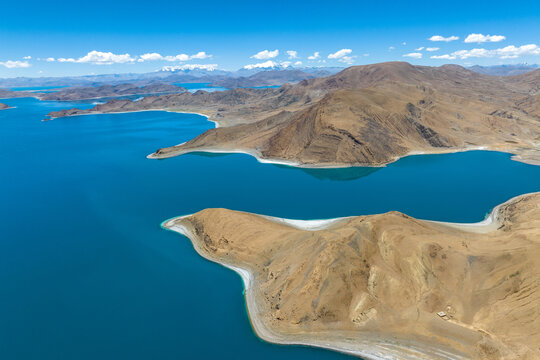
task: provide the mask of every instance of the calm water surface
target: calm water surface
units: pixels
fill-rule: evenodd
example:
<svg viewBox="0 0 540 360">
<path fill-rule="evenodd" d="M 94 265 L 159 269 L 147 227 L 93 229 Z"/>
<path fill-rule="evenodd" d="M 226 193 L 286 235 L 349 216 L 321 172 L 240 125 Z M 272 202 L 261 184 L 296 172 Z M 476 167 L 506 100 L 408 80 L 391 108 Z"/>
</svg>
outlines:
<svg viewBox="0 0 540 360">
<path fill-rule="evenodd" d="M 368 214 L 399 210 L 416 217 L 447 221 L 470 222 L 481 221 L 493 206 L 521 193 L 540 191 L 540 168 L 512 161 L 507 154 L 480 151 L 445 155 L 411 156 L 381 169 L 306 170 L 259 163 L 247 155 L 187 155 L 165 160 L 149 160 L 144 157 L 159 147 L 172 145 L 188 140 L 213 125 L 198 115 L 160 112 L 84 116 L 41 122 L 45 114 L 52 110 L 93 104 L 46 102 L 26 98 L 1 100 L 16 109 L 0 111 L 0 200 L 0 359 L 7 359 L 240 359 L 344 359 L 348 356 L 323 350 L 267 344 L 257 339 L 251 330 L 244 306 L 241 280 L 236 274 L 199 257 L 187 239 L 158 227 L 163 220 L 209 207 L 223 207 L 283 217 L 306 219 Z"/>
</svg>

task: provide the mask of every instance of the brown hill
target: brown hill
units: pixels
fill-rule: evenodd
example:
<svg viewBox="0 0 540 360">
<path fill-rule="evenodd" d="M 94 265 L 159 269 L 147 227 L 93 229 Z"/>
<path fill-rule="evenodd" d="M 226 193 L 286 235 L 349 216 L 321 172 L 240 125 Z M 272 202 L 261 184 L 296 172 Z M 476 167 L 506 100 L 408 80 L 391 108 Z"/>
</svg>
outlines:
<svg viewBox="0 0 540 360">
<path fill-rule="evenodd" d="M 208 209 L 190 216 L 169 220 L 163 226 L 188 236 L 199 253 L 206 258 L 237 270 L 244 276 L 248 307 L 253 326 L 260 336 L 271 342 L 308 344 L 352 353 L 368 359 L 392 358 L 409 359 L 540 359 L 540 264 L 537 260 L 540 255 L 540 193 L 519 196 L 500 206 L 492 213 L 492 225 L 468 225 L 437 223 L 415 219 L 397 212 L 369 216 L 351 217 L 306 229 L 305 224 L 288 224 L 276 219 L 223 209 Z"/>
<path fill-rule="evenodd" d="M 34 93 L 26 91 L 14 91 L 6 89 L 0 89 L 0 99 L 18 98 L 27 97 L 36 97 L 41 94 L 37 93 Z"/>
<path fill-rule="evenodd" d="M 493 77 L 476 73 L 456 65 L 447 65 L 439 67 L 414 66 L 403 61 L 352 67 L 330 77 L 304 80 L 295 85 L 285 85 L 278 89 L 240 89 L 210 94 L 204 92 L 146 99 L 132 104 L 128 103 L 83 111 L 78 110 L 50 113 L 53 117 L 92 112 L 110 112 L 153 108 L 203 112 L 221 125 L 182 145 L 159 150 L 150 157 L 160 158 L 173 156 L 192 151 L 244 151 L 263 158 L 291 162 L 303 166 L 382 165 L 413 152 L 439 153 L 483 147 L 517 154 L 524 160 L 540 159 L 540 113 L 538 107 L 538 96 L 540 85 L 540 70 L 514 77 Z"/>
<path fill-rule="evenodd" d="M 91 87 L 74 87 L 48 93 L 40 94 L 40 100 L 64 101 L 68 101 L 88 99 L 94 99 L 108 97 L 112 97 L 132 95 L 140 95 L 166 93 L 173 93 L 186 92 L 185 88 L 179 86 L 167 84 L 157 83 L 141 86 L 129 83 L 123 83 L 125 84 L 110 85 L 106 85 Z"/>
</svg>

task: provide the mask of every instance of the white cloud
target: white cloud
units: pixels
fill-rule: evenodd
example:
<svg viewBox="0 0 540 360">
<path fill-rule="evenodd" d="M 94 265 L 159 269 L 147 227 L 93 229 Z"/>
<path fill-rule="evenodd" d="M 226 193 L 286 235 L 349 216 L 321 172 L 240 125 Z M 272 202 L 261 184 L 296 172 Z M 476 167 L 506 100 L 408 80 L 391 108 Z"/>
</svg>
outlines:
<svg viewBox="0 0 540 360">
<path fill-rule="evenodd" d="M 352 50 L 350 49 L 342 49 L 334 53 L 329 54 L 328 57 L 330 59 L 338 59 L 346 56 L 352 53 Z"/>
<path fill-rule="evenodd" d="M 210 58 L 213 56 L 203 51 L 198 52 L 198 53 L 191 56 L 190 59 L 205 59 Z"/>
<path fill-rule="evenodd" d="M 436 41 L 440 42 L 440 41 L 444 42 L 448 42 L 458 40 L 459 38 L 458 36 L 454 36 L 444 37 L 439 35 L 435 35 L 431 37 L 427 40 L 434 41 Z"/>
<path fill-rule="evenodd" d="M 405 54 L 402 56 L 407 57 L 418 59 L 422 58 L 422 53 L 416 52 L 414 52 L 412 53 Z"/>
<path fill-rule="evenodd" d="M 473 33 L 468 35 L 466 39 L 463 41 L 466 43 L 477 43 L 494 42 L 498 42 L 502 41 L 506 39 L 506 37 L 502 35 L 486 35 Z"/>
<path fill-rule="evenodd" d="M 0 62 L 0 66 L 3 66 L 7 68 L 27 68 L 31 66 L 27 61 L 13 61 L 9 60 L 5 62 Z"/>
<path fill-rule="evenodd" d="M 190 58 L 190 56 L 186 54 L 180 54 L 176 55 L 171 55 L 163 57 L 163 60 L 172 62 L 175 61 L 188 61 Z"/>
<path fill-rule="evenodd" d="M 26 56 L 22 58 L 25 60 L 29 60 L 33 58 L 30 56 Z"/>
<path fill-rule="evenodd" d="M 210 58 L 213 56 L 202 51 L 193 55 L 181 54 L 175 55 L 163 56 L 158 53 L 147 53 L 139 56 L 138 62 L 151 61 L 171 61 L 169 62 L 178 61 L 186 61 L 194 59 L 205 59 Z"/>
<path fill-rule="evenodd" d="M 388 49 L 390 51 L 392 51 L 396 48 L 394 46 L 390 46 Z"/>
<path fill-rule="evenodd" d="M 319 58 L 320 58 L 320 53 L 318 52 L 314 52 L 314 54 L 310 56 L 308 56 L 308 59 L 311 60 L 315 60 Z"/>
<path fill-rule="evenodd" d="M 474 58 L 479 58 L 488 57 L 492 56 L 490 51 L 482 48 L 474 48 L 476 49 L 466 50 L 462 50 L 456 51 L 452 53 L 452 56 L 457 56 L 461 58 L 461 59 Z"/>
<path fill-rule="evenodd" d="M 294 59 L 298 58 L 298 56 L 297 51 L 293 50 L 290 50 L 286 51 L 286 52 L 289 57 L 289 59 Z"/>
<path fill-rule="evenodd" d="M 370 54 L 368 53 L 364 53 L 363 56 L 366 57 L 370 56 Z"/>
<path fill-rule="evenodd" d="M 272 68 L 277 66 L 279 65 L 275 62 L 271 60 L 269 60 L 267 61 L 262 63 L 250 64 L 244 66 L 244 69 L 253 70 L 251 69 L 262 68 Z"/>
<path fill-rule="evenodd" d="M 448 54 L 443 54 L 445 55 L 434 55 L 429 58 L 434 59 L 448 59 L 448 60 L 452 59 L 456 59 L 456 57 L 452 55 Z"/>
<path fill-rule="evenodd" d="M 158 53 L 145 53 L 147 54 L 140 55 L 140 57 L 139 62 L 146 61 L 150 61 L 163 60 L 163 56 Z"/>
<path fill-rule="evenodd" d="M 44 60 L 47 62 L 54 62 L 55 60 L 55 58 L 53 57 L 49 57 Z"/>
<path fill-rule="evenodd" d="M 277 49 L 272 51 L 266 50 L 261 51 L 250 57 L 255 59 L 264 60 L 274 58 L 278 56 L 279 54 L 279 50 Z"/>
<path fill-rule="evenodd" d="M 87 63 L 101 65 L 108 65 L 116 63 L 128 63 L 136 61 L 128 53 L 124 54 L 115 54 L 111 52 L 102 52 L 93 50 L 86 55 L 77 59 L 71 58 L 59 58 L 58 61 L 60 62 Z"/>
<path fill-rule="evenodd" d="M 165 71 L 169 71 L 188 70 L 200 70 L 213 71 L 217 69 L 219 65 L 215 64 L 183 64 L 185 65 L 171 66 L 165 66 L 160 70 Z"/>
<path fill-rule="evenodd" d="M 404 46 L 408 44 L 406 42 L 402 42 L 403 47 Z"/>
<path fill-rule="evenodd" d="M 280 63 L 281 66 L 285 68 L 289 67 L 292 63 L 291 61 L 284 61 Z"/>
<path fill-rule="evenodd" d="M 425 48 L 423 47 L 418 47 L 420 48 L 416 48 L 415 51 L 421 51 Z"/>
<path fill-rule="evenodd" d="M 429 47 L 425 49 L 427 50 L 425 51 L 432 52 L 437 51 L 441 49 L 438 47 Z"/>
<path fill-rule="evenodd" d="M 529 44 L 527 45 L 523 45 L 519 47 L 512 45 L 499 49 L 495 50 L 498 56 L 503 59 L 512 58 L 516 58 L 520 56 L 527 55 L 540 55 L 540 48 L 535 44 Z"/>
<path fill-rule="evenodd" d="M 503 59 L 517 58 L 523 56 L 540 55 L 540 47 L 534 43 L 517 47 L 513 45 L 497 49 L 489 50 L 482 48 L 477 48 L 469 50 L 461 50 L 448 54 L 437 56 L 432 56 L 433 59 L 454 59 L 458 58 L 462 59 L 475 58 L 486 58 L 497 57 Z"/>
<path fill-rule="evenodd" d="M 302 65 L 302 61 L 297 61 L 293 64 L 296 66 L 298 66 Z"/>
</svg>

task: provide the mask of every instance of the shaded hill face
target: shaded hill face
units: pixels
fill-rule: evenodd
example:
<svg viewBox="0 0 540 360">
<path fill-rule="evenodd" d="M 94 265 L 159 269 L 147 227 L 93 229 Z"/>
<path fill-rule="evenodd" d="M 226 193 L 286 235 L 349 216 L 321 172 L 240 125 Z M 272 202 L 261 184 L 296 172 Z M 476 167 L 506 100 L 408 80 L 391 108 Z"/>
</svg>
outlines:
<svg viewBox="0 0 540 360">
<path fill-rule="evenodd" d="M 316 231 L 303 230 L 256 215 L 222 209 L 207 209 L 193 215 L 168 221 L 163 226 L 187 235 L 201 255 L 213 261 L 247 270 L 252 274 L 253 280 L 246 293 L 252 322 L 261 336 L 269 341 L 311 344 L 364 354 L 366 358 L 377 358 L 374 354 L 404 359 L 536 359 L 540 357 L 540 264 L 537 260 L 540 255 L 540 193 L 522 196 L 500 206 L 494 215 L 496 221 L 492 227 L 471 227 L 418 220 L 397 212 L 378 215 L 347 218 Z"/>
<path fill-rule="evenodd" d="M 330 77 L 304 80 L 295 85 L 287 85 L 277 89 L 242 91 L 238 89 L 215 95 L 202 94 L 182 95 L 145 99 L 137 104 L 122 104 L 122 109 L 162 108 L 206 113 L 221 126 L 217 129 L 213 129 L 182 145 L 158 150 L 152 157 L 169 157 L 192 151 L 217 150 L 242 150 L 264 158 L 296 163 L 301 166 L 333 166 L 382 165 L 413 152 L 446 152 L 482 147 L 516 153 L 533 160 L 538 157 L 540 137 L 540 113 L 537 106 L 540 80 L 540 70 L 514 77 L 492 77 L 476 73 L 455 65 L 447 65 L 437 68 L 411 65 L 407 63 L 396 62 L 352 67 Z M 87 112 L 123 111 L 114 104 L 106 109 L 97 107 L 88 111 L 69 111 L 50 114 L 54 117 Z"/>
<path fill-rule="evenodd" d="M 139 86 L 132 84 L 104 85 L 93 87 L 71 88 L 64 89 L 50 93 L 40 94 L 39 97 L 41 100 L 64 101 L 69 101 L 110 97 L 133 95 L 139 95 L 165 93 L 178 93 L 187 91 L 185 88 L 174 85 L 156 83 L 151 85 Z"/>
</svg>

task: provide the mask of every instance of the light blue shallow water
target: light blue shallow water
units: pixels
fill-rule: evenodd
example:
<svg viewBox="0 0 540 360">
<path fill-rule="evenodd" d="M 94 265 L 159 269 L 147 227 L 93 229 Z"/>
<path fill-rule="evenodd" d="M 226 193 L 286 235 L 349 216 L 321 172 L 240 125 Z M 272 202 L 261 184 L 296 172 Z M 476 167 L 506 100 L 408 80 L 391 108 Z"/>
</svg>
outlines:
<svg viewBox="0 0 540 360">
<path fill-rule="evenodd" d="M 183 142 L 211 127 L 212 123 L 197 115 L 160 112 L 84 116 L 40 122 L 48 111 L 80 105 L 73 103 L 40 102 L 34 98 L 2 100 L 16 109 L 0 110 L 0 200 L 0 359 L 186 359 L 196 358 L 247 359 L 346 359 L 346 355 L 310 348 L 271 345 L 258 340 L 252 333 L 245 311 L 240 278 L 232 272 L 198 257 L 185 237 L 159 229 L 162 220 L 210 207 L 223 207 L 283 217 L 306 219 L 377 213 L 392 210 L 399 210 L 416 217 L 447 221 L 469 222 L 480 221 L 493 206 L 521 193 L 540 191 L 540 168 L 512 161 L 507 154 L 480 151 L 445 155 L 411 156 L 381 169 L 306 170 L 259 163 L 247 155 L 188 155 L 160 161 L 145 159 L 146 155 L 158 148 Z"/>
</svg>

